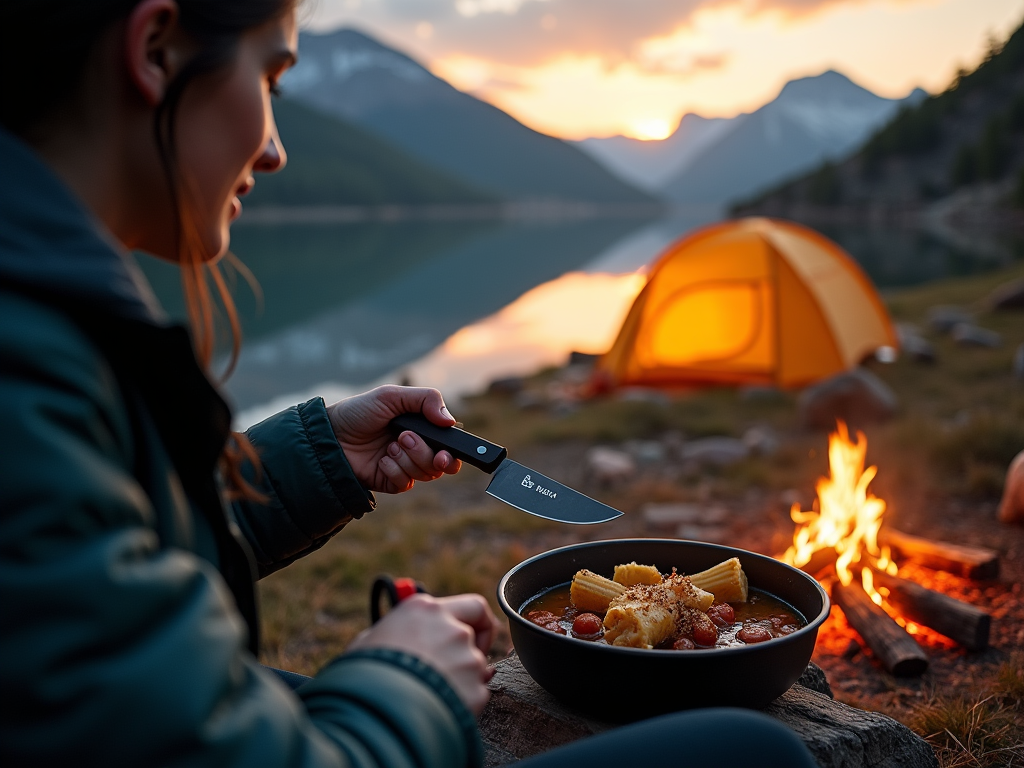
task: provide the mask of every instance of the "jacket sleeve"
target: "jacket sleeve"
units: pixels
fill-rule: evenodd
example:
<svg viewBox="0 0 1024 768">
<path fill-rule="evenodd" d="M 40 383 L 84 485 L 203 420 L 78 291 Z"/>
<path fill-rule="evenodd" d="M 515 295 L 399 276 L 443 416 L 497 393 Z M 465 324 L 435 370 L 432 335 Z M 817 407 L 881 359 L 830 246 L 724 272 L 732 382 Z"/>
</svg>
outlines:
<svg viewBox="0 0 1024 768">
<path fill-rule="evenodd" d="M 0 765 L 155 766 L 447 767 L 480 764 L 480 748 L 472 717 L 438 674 L 412 657 L 382 650 L 339 657 L 296 696 L 245 651 L 245 627 L 217 570 L 206 561 L 183 549 L 161 548 L 154 527 L 156 510 L 133 476 L 134 437 L 110 371 L 73 327 L 40 312 L 17 323 L 0 322 L 0 432 L 7 446 L 0 467 L 0 738 Z"/>
<path fill-rule="evenodd" d="M 356 478 L 334 434 L 322 398 L 317 397 L 305 403 L 289 408 L 250 428 L 246 434 L 261 459 L 259 469 L 247 468 L 247 479 L 266 499 L 266 503 L 240 501 L 233 505 L 237 522 L 253 550 L 262 577 L 321 547 L 350 521 L 372 510 L 375 505 L 373 494 L 365 489 Z"/>
</svg>

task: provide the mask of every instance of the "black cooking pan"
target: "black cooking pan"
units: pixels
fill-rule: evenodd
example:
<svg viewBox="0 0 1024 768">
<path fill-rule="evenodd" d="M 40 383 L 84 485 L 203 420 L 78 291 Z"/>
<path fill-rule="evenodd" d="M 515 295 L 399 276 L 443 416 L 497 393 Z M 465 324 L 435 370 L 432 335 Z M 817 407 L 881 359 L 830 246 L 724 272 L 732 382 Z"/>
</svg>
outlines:
<svg viewBox="0 0 1024 768">
<path fill-rule="evenodd" d="M 603 720 L 625 722 L 680 709 L 714 706 L 762 708 L 789 689 L 800 676 L 811 658 L 818 630 L 829 614 L 830 604 L 824 589 L 806 573 L 771 558 L 737 548 L 690 541 L 662 539 L 619 539 L 576 544 L 540 554 L 516 566 L 505 575 L 498 586 L 498 602 L 509 619 L 513 645 L 525 669 L 541 686 L 569 705 Z M 739 558 L 751 586 L 778 597 L 800 612 L 809 624 L 796 632 L 764 642 L 738 647 L 672 651 L 615 647 L 558 634 L 529 622 L 518 613 L 524 605 L 540 593 L 568 582 L 581 567 L 610 577 L 616 565 L 631 562 L 654 565 L 665 574 L 674 566 L 682 573 L 697 573 L 734 556 Z"/>
</svg>

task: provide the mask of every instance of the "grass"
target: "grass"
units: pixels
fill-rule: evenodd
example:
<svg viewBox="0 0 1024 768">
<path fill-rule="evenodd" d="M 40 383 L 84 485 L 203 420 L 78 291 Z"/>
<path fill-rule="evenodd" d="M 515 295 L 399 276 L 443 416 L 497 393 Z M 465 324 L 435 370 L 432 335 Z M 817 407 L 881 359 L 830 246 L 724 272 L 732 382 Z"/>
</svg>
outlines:
<svg viewBox="0 0 1024 768">
<path fill-rule="evenodd" d="M 910 718 L 908 724 L 932 744 L 942 768 L 1002 768 L 1024 765 L 1024 715 L 1021 708 L 1024 703 L 1024 654 L 1018 651 L 999 668 L 994 689 L 988 693 L 959 694 L 937 693 Z"/>
</svg>

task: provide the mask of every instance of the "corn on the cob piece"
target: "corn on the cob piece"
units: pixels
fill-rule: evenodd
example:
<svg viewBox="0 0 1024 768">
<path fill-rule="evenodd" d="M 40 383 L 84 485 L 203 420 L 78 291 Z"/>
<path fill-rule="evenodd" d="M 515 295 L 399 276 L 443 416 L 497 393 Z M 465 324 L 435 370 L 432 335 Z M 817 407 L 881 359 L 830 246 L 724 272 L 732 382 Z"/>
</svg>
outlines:
<svg viewBox="0 0 1024 768">
<path fill-rule="evenodd" d="M 593 611 L 601 613 L 607 610 L 611 600 L 621 595 L 627 589 L 622 585 L 586 569 L 582 569 L 574 576 L 570 588 L 570 599 L 576 607 L 586 611 Z"/>
<path fill-rule="evenodd" d="M 738 558 L 734 557 L 700 573 L 690 575 L 690 581 L 699 588 L 713 594 L 715 599 L 719 602 L 744 602 L 748 600 L 748 581 Z"/>
<path fill-rule="evenodd" d="M 616 646 L 651 648 L 659 644 L 673 634 L 679 621 L 685 618 L 687 611 L 704 610 L 715 600 L 712 595 L 694 587 L 685 576 L 673 575 L 656 585 L 634 585 L 610 603 L 604 622 L 606 640 Z"/>
<path fill-rule="evenodd" d="M 639 565 L 635 562 L 615 566 L 613 580 L 614 581 L 627 587 L 637 584 L 646 584 L 651 585 L 661 583 L 662 575 L 654 565 Z"/>
</svg>

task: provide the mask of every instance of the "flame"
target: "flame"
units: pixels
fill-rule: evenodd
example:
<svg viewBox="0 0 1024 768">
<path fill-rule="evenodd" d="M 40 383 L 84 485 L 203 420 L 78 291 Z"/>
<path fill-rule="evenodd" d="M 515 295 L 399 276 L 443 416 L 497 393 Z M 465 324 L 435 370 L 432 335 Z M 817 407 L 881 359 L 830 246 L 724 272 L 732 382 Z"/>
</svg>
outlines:
<svg viewBox="0 0 1024 768">
<path fill-rule="evenodd" d="M 818 551 L 833 549 L 837 557 L 835 565 L 837 575 L 843 585 L 850 585 L 855 577 L 854 571 L 859 565 L 861 585 L 876 605 L 887 607 L 883 594 L 874 587 L 872 569 L 895 575 L 898 569 L 893 561 L 888 547 L 878 547 L 878 535 L 886 503 L 869 492 L 868 487 L 878 472 L 876 466 L 864 467 L 868 441 L 862 432 L 858 432 L 856 442 L 851 441 L 846 424 L 839 420 L 836 431 L 829 436 L 829 478 L 821 477 L 817 484 L 817 510 L 802 511 L 798 503 L 791 508 L 791 518 L 797 524 L 793 544 L 780 559 L 797 567 L 805 566 Z"/>
</svg>

